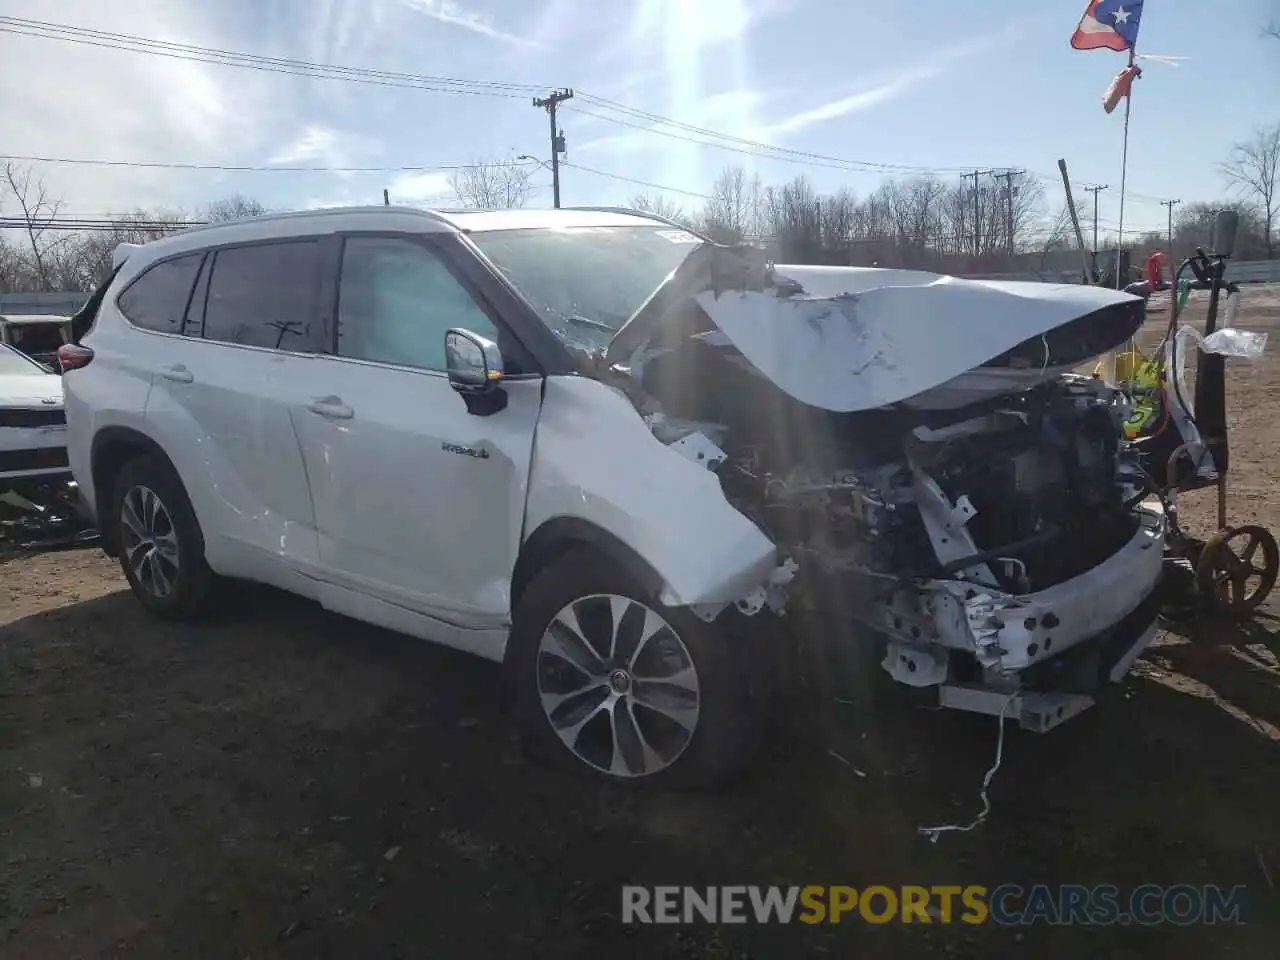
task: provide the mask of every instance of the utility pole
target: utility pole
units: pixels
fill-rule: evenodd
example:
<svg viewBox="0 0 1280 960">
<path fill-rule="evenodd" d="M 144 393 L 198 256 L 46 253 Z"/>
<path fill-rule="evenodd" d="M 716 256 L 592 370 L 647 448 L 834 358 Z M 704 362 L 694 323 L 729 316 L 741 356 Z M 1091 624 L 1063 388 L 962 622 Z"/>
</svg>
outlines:
<svg viewBox="0 0 1280 960">
<path fill-rule="evenodd" d="M 1009 256 L 1013 257 L 1015 253 L 1014 230 L 1013 178 L 1015 171 L 1007 170 L 1002 173 L 992 174 L 995 179 L 1004 178 L 1006 185 L 1005 189 L 1006 195 L 1006 228 L 1007 250 Z"/>
<path fill-rule="evenodd" d="M 1096 257 L 1098 250 L 1098 197 L 1100 192 L 1110 189 L 1110 185 L 1098 185 L 1096 186 L 1086 186 L 1084 191 L 1093 193 L 1094 201 L 1093 226 L 1093 251 Z"/>
<path fill-rule="evenodd" d="M 570 88 L 553 92 L 546 98 L 533 98 L 533 105 L 538 108 L 543 108 L 548 112 L 550 123 L 552 176 L 553 174 L 553 200 L 555 208 L 560 208 L 560 187 L 559 164 L 560 155 L 565 152 L 565 139 L 557 124 L 557 108 L 560 103 L 573 98 L 573 92 Z"/>
<path fill-rule="evenodd" d="M 1173 240 L 1173 207 L 1181 203 L 1180 199 L 1169 200 L 1161 201 L 1161 204 L 1168 208 L 1168 243 L 1169 253 L 1172 258 Z"/>
<path fill-rule="evenodd" d="M 974 257 L 980 256 L 981 251 L 980 240 L 981 236 L 980 217 L 980 199 L 979 178 L 986 175 L 997 173 L 993 170 L 976 170 L 972 173 L 961 175 L 961 180 L 973 179 L 974 183 L 973 194 L 974 217 L 973 252 Z"/>
</svg>

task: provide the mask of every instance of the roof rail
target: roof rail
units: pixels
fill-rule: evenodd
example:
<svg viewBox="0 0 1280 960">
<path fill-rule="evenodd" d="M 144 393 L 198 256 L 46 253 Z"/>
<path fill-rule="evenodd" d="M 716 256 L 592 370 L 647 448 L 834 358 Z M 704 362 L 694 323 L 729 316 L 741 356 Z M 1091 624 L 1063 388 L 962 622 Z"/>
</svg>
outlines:
<svg viewBox="0 0 1280 960">
<path fill-rule="evenodd" d="M 625 214 L 641 217 L 665 224 L 683 230 L 696 236 L 703 240 L 709 239 L 696 229 L 672 219 L 649 211 L 619 206 L 570 206 L 561 209 L 585 212 L 593 212 Z"/>
</svg>

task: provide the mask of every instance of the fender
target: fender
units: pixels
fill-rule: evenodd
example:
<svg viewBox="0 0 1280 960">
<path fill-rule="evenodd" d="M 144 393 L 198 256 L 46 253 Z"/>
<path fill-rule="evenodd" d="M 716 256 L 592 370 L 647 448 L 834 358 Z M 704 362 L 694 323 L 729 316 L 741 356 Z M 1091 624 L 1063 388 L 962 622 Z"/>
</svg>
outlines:
<svg viewBox="0 0 1280 960">
<path fill-rule="evenodd" d="M 656 595 L 661 592 L 663 585 L 662 577 L 647 562 L 613 534 L 591 522 L 578 517 L 561 516 L 552 518 L 542 523 L 522 544 L 512 577 L 511 602 L 513 614 L 525 589 L 535 574 L 567 549 L 577 545 L 589 546 L 619 565 L 635 580 L 640 589 Z"/>
<path fill-rule="evenodd" d="M 172 462 L 161 446 L 144 433 L 129 427 L 119 426 L 107 426 L 96 432 L 91 443 L 90 461 L 96 514 L 100 528 L 100 543 L 105 553 L 114 559 L 118 554 L 118 545 L 115 539 L 115 532 L 106 521 L 115 476 L 127 462 L 139 456 L 153 453 L 162 457 L 173 467 Z"/>
<path fill-rule="evenodd" d="M 628 399 L 615 389 L 585 377 L 551 376 L 545 382 L 545 398 L 534 447 L 525 528 L 532 531 L 525 545 L 552 534 L 540 534 L 541 528 L 580 533 L 587 529 L 603 549 L 622 552 L 622 561 L 636 565 L 642 582 L 659 582 L 658 597 L 667 606 L 721 607 L 742 598 L 767 579 L 778 563 L 776 548 L 768 537 L 725 499 L 716 475 L 657 441 Z"/>
</svg>

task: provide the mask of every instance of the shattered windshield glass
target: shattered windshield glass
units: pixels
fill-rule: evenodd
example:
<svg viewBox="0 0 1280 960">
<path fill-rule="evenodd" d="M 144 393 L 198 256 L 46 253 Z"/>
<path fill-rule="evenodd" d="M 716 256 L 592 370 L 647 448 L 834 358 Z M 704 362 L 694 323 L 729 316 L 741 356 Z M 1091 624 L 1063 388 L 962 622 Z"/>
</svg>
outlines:
<svg viewBox="0 0 1280 960">
<path fill-rule="evenodd" d="M 566 342 L 593 350 L 606 347 L 614 334 L 701 242 L 697 236 L 675 227 L 647 225 L 494 231 L 474 234 L 471 238 L 538 311 L 544 323 Z"/>
</svg>

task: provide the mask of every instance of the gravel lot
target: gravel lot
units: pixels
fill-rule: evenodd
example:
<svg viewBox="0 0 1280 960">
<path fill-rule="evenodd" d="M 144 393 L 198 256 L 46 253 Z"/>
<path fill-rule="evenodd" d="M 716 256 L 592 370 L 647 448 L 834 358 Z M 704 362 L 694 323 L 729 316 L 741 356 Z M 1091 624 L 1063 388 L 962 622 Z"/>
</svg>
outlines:
<svg viewBox="0 0 1280 960">
<path fill-rule="evenodd" d="M 1242 628 L 1202 626 L 1192 638 L 1170 632 L 1146 655 L 1112 701 L 1043 738 L 1010 730 L 987 825 L 931 844 L 916 833 L 919 825 L 971 819 L 994 748 L 995 724 L 982 718 L 913 709 L 884 682 L 864 682 L 783 719 L 753 775 L 719 796 L 652 794 L 599 787 L 528 764 L 494 704 L 496 672 L 487 665 L 343 619 L 274 592 L 246 588 L 219 620 L 196 628 L 174 628 L 147 618 L 128 593 L 117 566 L 93 550 L 0 557 L 0 951 L 11 958 L 577 956 L 596 950 L 643 956 L 770 957 L 784 955 L 1123 957 L 1275 957 L 1280 928 L 1280 817 L 1280 621 L 1276 605 Z M 1009 884 L 1246 884 L 1251 894 L 1244 927 L 1078 928 L 843 924 L 823 927 L 625 927 L 619 922 L 621 884 Z M 1231 361 L 1232 520 L 1280 527 L 1274 455 L 1280 444 L 1280 290 L 1255 289 L 1241 325 L 1273 334 L 1264 362 Z M 1212 494 L 1198 494 L 1183 509 L 1203 527 L 1212 516 Z"/>
</svg>

